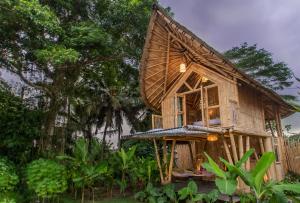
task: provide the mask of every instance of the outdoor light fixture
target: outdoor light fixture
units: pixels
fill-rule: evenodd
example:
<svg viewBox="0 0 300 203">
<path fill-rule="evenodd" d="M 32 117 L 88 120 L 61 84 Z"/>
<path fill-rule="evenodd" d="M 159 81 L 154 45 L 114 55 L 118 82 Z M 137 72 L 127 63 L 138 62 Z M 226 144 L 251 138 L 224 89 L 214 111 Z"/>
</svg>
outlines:
<svg viewBox="0 0 300 203">
<path fill-rule="evenodd" d="M 208 141 L 213 142 L 218 140 L 218 137 L 215 135 L 208 135 L 207 140 Z"/>
<path fill-rule="evenodd" d="M 185 63 L 181 63 L 179 68 L 181 69 L 179 70 L 181 74 L 182 73 L 186 72 L 186 64 Z"/>
<path fill-rule="evenodd" d="M 202 77 L 202 82 L 204 82 L 204 83 L 208 81 L 208 78 L 204 77 Z"/>
</svg>

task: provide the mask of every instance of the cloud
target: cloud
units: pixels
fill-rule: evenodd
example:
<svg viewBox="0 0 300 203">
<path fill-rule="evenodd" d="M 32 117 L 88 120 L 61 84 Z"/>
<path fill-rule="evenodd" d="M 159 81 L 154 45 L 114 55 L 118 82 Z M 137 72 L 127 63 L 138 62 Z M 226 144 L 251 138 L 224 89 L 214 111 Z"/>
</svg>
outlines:
<svg viewBox="0 0 300 203">
<path fill-rule="evenodd" d="M 228 0 L 224 1 L 218 0 L 160 0 L 162 6 L 170 6 L 175 15 L 175 19 L 185 26 L 209 44 L 221 52 L 227 50 L 244 42 L 251 44 L 257 43 L 259 48 L 264 48 L 272 53 L 276 61 L 285 61 L 300 78 L 300 11 L 300 0 L 253 0 L 249 1 L 233 0 Z M 293 130 L 300 131 L 299 121 L 300 119 L 300 113 L 283 120 L 283 124 L 292 124 Z M 296 89 L 289 89 L 282 93 L 288 94 L 292 93 L 296 94 Z"/>
</svg>

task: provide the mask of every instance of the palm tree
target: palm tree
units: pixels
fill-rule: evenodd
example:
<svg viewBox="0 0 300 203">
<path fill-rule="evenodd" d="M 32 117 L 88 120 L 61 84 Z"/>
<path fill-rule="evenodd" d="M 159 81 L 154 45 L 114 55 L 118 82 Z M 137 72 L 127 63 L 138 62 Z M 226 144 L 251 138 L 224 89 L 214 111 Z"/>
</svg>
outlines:
<svg viewBox="0 0 300 203">
<path fill-rule="evenodd" d="M 77 85 L 76 89 L 78 90 L 75 97 L 76 97 L 74 104 L 74 115 L 77 125 L 89 140 L 92 138 L 93 134 L 91 130 L 94 125 L 97 129 L 104 128 L 102 143 L 106 147 L 106 140 L 108 132 L 112 129 L 116 131 L 118 135 L 118 148 L 120 148 L 121 140 L 121 135 L 123 131 L 123 123 L 125 118 L 130 126 L 134 128 L 138 122 L 137 116 L 139 115 L 144 106 L 140 100 L 138 90 L 137 88 L 138 84 L 136 79 L 137 75 L 126 76 L 119 70 L 120 63 L 112 63 L 103 64 L 99 67 L 94 67 L 92 71 L 87 72 L 82 78 L 83 78 Z M 125 66 L 124 70 L 129 70 L 131 66 L 122 65 Z M 104 147 L 103 147 L 102 156 L 104 156 Z M 96 134 L 97 130 L 93 133 Z"/>
</svg>

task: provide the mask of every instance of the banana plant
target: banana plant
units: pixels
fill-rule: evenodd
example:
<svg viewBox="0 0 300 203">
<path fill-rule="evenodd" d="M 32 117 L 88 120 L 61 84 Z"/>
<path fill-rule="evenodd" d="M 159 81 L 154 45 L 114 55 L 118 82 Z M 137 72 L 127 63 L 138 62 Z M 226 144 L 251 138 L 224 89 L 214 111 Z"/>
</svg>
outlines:
<svg viewBox="0 0 300 203">
<path fill-rule="evenodd" d="M 121 181 L 117 181 L 120 186 L 121 193 L 123 193 L 125 190 L 127 186 L 126 175 L 127 174 L 129 173 L 130 167 L 133 167 L 135 151 L 136 151 L 136 146 L 133 146 L 126 152 L 122 147 L 121 150 L 117 152 L 118 157 L 119 157 L 121 173 L 122 173 Z"/>
<path fill-rule="evenodd" d="M 221 160 L 226 166 L 228 168 L 229 172 L 237 175 L 244 181 L 246 185 L 248 185 L 255 196 L 257 200 L 257 202 L 261 202 L 265 200 L 272 202 L 288 203 L 288 199 L 284 192 L 289 191 L 300 194 L 300 184 L 287 184 L 279 183 L 274 181 L 270 181 L 264 184 L 264 177 L 267 171 L 275 160 L 275 154 L 272 152 L 265 152 L 262 156 L 258 161 L 255 167 L 249 171 L 247 171 L 241 167 L 231 164 L 225 160 L 221 158 Z M 250 152 L 248 151 L 246 154 Z M 252 151 L 250 155 L 253 153 Z"/>
<path fill-rule="evenodd" d="M 216 176 L 215 182 L 217 187 L 221 193 L 231 196 L 236 191 L 237 185 L 237 181 L 238 173 L 232 170 L 224 171 L 220 168 L 216 162 L 206 153 L 205 154 L 206 158 L 207 156 L 208 161 L 202 165 L 206 170 L 210 172 L 215 174 Z M 254 151 L 254 149 L 250 149 L 250 150 L 246 152 L 242 158 L 234 165 L 232 165 L 236 167 L 235 168 L 241 169 L 243 164 L 245 163 Z M 224 159 L 220 158 L 221 161 L 225 161 Z"/>
<path fill-rule="evenodd" d="M 76 140 L 72 155 L 71 156 L 65 155 L 57 156 L 56 159 L 66 162 L 69 169 L 71 178 L 73 183 L 76 188 L 81 188 L 82 192 L 82 202 L 84 202 L 84 192 L 87 187 L 91 189 L 94 197 L 94 187 L 93 189 L 94 184 L 101 176 L 105 176 L 108 172 L 108 163 L 105 161 L 101 161 L 97 160 L 97 155 L 99 155 L 101 147 L 97 140 L 92 140 L 90 152 L 88 149 L 88 143 L 84 138 L 80 138 Z"/>
</svg>

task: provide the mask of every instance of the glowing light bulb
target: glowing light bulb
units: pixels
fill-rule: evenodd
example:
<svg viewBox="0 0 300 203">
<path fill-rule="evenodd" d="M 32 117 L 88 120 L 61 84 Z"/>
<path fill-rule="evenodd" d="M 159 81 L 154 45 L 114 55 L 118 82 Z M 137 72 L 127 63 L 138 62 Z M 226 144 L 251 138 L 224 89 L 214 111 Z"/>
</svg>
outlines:
<svg viewBox="0 0 300 203">
<path fill-rule="evenodd" d="M 213 142 L 218 140 L 218 137 L 215 135 L 208 135 L 207 140 L 208 141 Z"/>
<path fill-rule="evenodd" d="M 185 63 L 181 63 L 179 68 L 181 69 L 179 69 L 180 73 L 182 73 L 186 72 L 186 64 Z"/>
<path fill-rule="evenodd" d="M 208 78 L 204 77 L 202 77 L 202 82 L 204 82 L 204 83 L 208 81 Z"/>
</svg>

